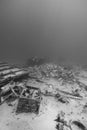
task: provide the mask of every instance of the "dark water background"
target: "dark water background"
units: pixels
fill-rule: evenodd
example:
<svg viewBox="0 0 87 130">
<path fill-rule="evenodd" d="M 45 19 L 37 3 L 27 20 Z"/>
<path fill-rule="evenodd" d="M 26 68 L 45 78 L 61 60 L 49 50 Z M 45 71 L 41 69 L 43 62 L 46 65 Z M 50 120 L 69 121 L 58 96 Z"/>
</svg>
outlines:
<svg viewBox="0 0 87 130">
<path fill-rule="evenodd" d="M 65 61 L 83 63 L 87 63 L 87 1 L 85 0 L 0 0 L 0 60 L 6 60 L 11 62 L 22 63 L 26 61 L 29 57 L 34 56 L 46 56 L 59 61 Z"/>
</svg>

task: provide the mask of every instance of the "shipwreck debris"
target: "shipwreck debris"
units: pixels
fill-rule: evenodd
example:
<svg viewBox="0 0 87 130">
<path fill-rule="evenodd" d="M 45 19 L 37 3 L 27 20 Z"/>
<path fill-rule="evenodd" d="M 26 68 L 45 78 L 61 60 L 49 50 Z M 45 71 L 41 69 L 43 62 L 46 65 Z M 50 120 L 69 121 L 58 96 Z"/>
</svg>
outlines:
<svg viewBox="0 0 87 130">
<path fill-rule="evenodd" d="M 0 83 L 0 105 L 4 103 L 5 102 L 10 102 L 15 100 L 18 99 L 18 103 L 16 113 L 27 112 L 31 112 L 38 113 L 39 111 L 40 103 L 41 99 L 40 90 L 37 88 L 30 86 L 26 86 L 26 84 L 25 79 L 26 81 L 28 77 L 29 79 L 29 72 L 27 70 L 18 68 L 16 66 L 15 68 L 7 65 L 3 66 L 3 64 L 2 63 L 0 69 L 1 69 L 0 73 L 1 78 Z M 18 84 L 22 83 L 23 84 L 19 85 Z"/>
<path fill-rule="evenodd" d="M 41 93 L 39 89 L 40 88 L 36 88 L 31 86 L 24 86 L 26 85 L 22 86 L 16 86 L 14 83 L 13 86 L 9 86 L 8 84 L 9 87 L 5 89 L 4 87 L 0 94 L 0 100 L 1 98 L 0 105 L 4 103 L 4 102 L 8 102 L 8 103 L 17 99 L 18 99 L 18 103 L 16 112 L 17 114 L 19 113 L 26 112 L 24 113 L 31 112 L 38 113 L 39 111 L 40 104 L 41 100 Z"/>
<path fill-rule="evenodd" d="M 38 115 L 40 103 L 38 101 L 26 98 L 19 98 L 18 104 L 16 112 L 17 114 L 22 113 L 29 113 L 27 112 L 37 113 Z"/>
<path fill-rule="evenodd" d="M 71 128 L 65 119 L 65 114 L 62 110 L 58 115 L 56 120 L 55 121 L 57 122 L 56 129 L 59 130 L 67 130 L 65 129 L 70 130 L 71 130 Z"/>
<path fill-rule="evenodd" d="M 11 77 L 4 79 L 0 82 L 0 88 L 1 88 L 12 81 L 14 79 Z"/>
<path fill-rule="evenodd" d="M 58 115 L 56 120 L 55 121 L 57 122 L 56 129 L 59 130 L 67 130 L 65 129 L 70 130 L 78 130 L 76 129 L 81 130 L 87 130 L 86 126 L 84 124 L 79 121 L 71 121 L 73 120 L 66 121 L 65 118 L 65 114 L 62 110 Z"/>
<path fill-rule="evenodd" d="M 25 87 L 27 88 L 23 90 L 20 96 L 17 107 L 16 113 L 18 114 L 23 112 L 27 113 L 30 112 L 37 113 L 38 115 L 40 104 L 41 99 L 40 90 L 39 89 L 34 87 L 28 86 Z"/>
</svg>

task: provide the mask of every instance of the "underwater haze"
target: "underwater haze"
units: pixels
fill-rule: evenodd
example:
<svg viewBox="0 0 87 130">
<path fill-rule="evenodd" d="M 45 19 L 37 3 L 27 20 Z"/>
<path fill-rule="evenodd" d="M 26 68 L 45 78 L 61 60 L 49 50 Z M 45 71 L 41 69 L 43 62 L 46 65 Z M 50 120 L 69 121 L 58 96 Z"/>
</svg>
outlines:
<svg viewBox="0 0 87 130">
<path fill-rule="evenodd" d="M 45 56 L 58 60 L 63 60 L 72 62 L 83 63 L 87 64 L 87 1 L 85 0 L 0 0 L 0 61 L 5 60 L 13 62 L 23 62 L 32 56 Z"/>
</svg>

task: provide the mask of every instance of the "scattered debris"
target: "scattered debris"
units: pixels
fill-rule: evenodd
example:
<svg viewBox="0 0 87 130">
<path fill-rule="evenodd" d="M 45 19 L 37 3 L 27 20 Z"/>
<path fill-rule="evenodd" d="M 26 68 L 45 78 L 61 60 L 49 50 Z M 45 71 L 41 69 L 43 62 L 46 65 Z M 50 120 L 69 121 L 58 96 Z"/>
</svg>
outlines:
<svg viewBox="0 0 87 130">
<path fill-rule="evenodd" d="M 59 130 L 66 130 L 67 127 L 67 130 L 78 130 L 76 129 L 80 130 L 78 129 L 83 130 L 87 130 L 87 129 L 84 124 L 79 121 L 73 121 L 67 122 L 65 119 L 65 114 L 62 110 L 58 115 L 56 120 L 55 121 L 59 124 L 56 125 L 56 129 Z"/>
<path fill-rule="evenodd" d="M 58 101 L 62 102 L 63 103 L 69 103 L 68 99 L 64 97 L 60 97 L 59 99 L 58 97 Z"/>
<path fill-rule="evenodd" d="M 68 124 L 66 120 L 65 122 L 65 114 L 62 110 L 59 115 L 58 113 L 57 119 L 55 121 L 59 124 L 56 125 L 56 129 L 59 130 L 67 130 L 64 128 L 68 128 L 66 129 L 71 130 L 71 128 Z"/>
<path fill-rule="evenodd" d="M 67 92 L 57 89 L 56 92 L 57 90 L 57 94 L 55 94 L 55 96 L 57 99 L 62 97 L 67 98 L 75 99 L 78 100 L 82 100 L 83 99 L 82 96 L 78 95 L 75 95 L 71 93 Z"/>
</svg>

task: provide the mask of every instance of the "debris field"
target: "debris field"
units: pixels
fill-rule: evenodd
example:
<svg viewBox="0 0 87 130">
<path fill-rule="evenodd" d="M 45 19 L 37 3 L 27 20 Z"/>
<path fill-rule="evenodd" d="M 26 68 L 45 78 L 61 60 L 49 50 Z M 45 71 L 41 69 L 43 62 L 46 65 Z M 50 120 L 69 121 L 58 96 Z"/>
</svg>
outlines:
<svg viewBox="0 0 87 130">
<path fill-rule="evenodd" d="M 3 118 L 0 118 L 1 123 L 0 124 L 0 130 L 40 130 L 46 130 L 44 129 L 53 130 L 87 130 L 87 77 L 87 71 L 80 67 L 79 67 L 75 71 L 75 66 L 61 65 L 60 65 L 53 63 L 45 63 L 41 64 L 42 61 L 37 63 L 39 63 L 39 65 L 33 64 L 32 62 L 33 66 L 22 67 L 18 67 L 13 65 L 9 65 L 8 63 L 2 62 L 0 64 L 0 114 L 2 114 Z M 23 120 L 25 122 L 23 127 L 19 125 L 21 121 L 23 124 Z M 19 122 L 18 126 L 13 124 L 15 124 L 15 121 L 17 125 L 17 118 Z M 7 126 L 6 122 L 9 122 Z M 12 124 L 11 122 L 12 119 Z"/>
</svg>

